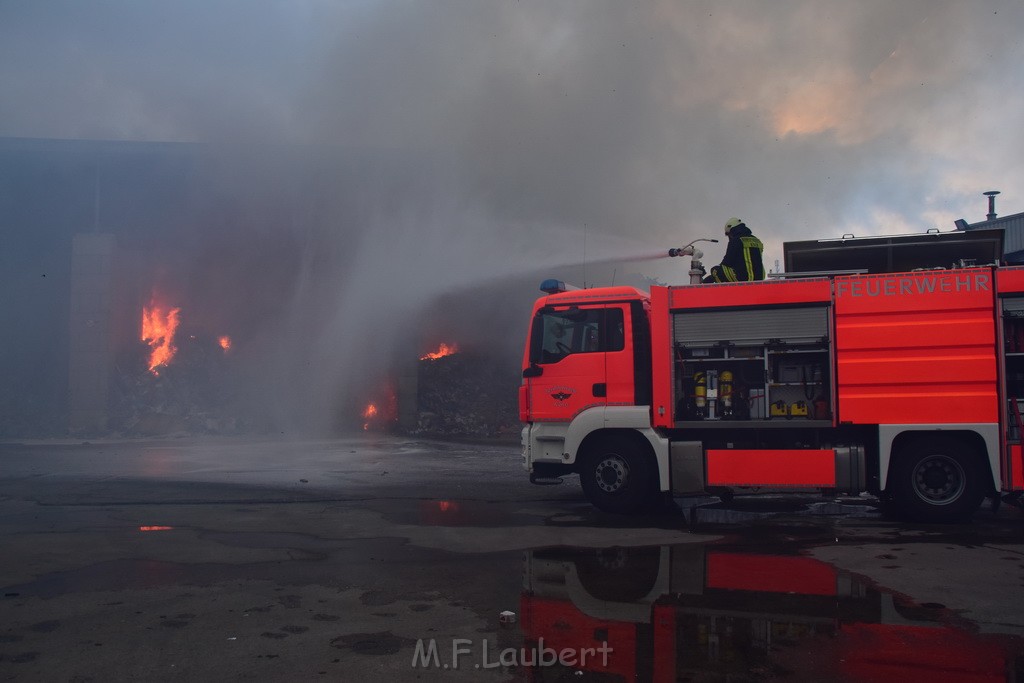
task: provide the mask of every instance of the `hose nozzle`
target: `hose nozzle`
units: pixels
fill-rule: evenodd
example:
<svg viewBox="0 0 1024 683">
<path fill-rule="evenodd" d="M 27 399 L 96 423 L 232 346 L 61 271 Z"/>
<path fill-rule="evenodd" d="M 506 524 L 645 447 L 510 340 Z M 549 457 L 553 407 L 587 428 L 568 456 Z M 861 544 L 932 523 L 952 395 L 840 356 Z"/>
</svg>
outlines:
<svg viewBox="0 0 1024 683">
<path fill-rule="evenodd" d="M 693 245 L 698 242 L 706 241 L 707 242 L 718 242 L 717 239 L 700 238 L 695 240 L 681 248 L 670 248 L 668 252 L 668 257 L 679 257 L 691 255 L 695 255 L 697 252 Z"/>
</svg>

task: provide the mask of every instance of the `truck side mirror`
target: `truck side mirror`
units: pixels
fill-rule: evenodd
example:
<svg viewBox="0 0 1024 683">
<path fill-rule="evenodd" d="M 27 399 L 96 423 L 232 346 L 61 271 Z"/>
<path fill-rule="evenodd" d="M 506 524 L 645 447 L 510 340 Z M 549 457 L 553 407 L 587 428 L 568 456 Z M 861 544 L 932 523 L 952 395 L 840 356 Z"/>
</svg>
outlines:
<svg viewBox="0 0 1024 683">
<path fill-rule="evenodd" d="M 543 368 L 536 364 L 531 364 L 528 368 L 524 369 L 522 375 L 525 379 L 526 378 L 540 377 L 543 373 Z"/>
</svg>

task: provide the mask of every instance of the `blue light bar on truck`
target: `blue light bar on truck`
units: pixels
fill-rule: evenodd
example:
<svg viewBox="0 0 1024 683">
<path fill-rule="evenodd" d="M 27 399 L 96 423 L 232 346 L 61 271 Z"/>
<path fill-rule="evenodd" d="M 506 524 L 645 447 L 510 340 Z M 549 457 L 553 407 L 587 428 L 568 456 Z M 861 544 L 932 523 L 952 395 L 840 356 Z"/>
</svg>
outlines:
<svg viewBox="0 0 1024 683">
<path fill-rule="evenodd" d="M 548 294 L 554 294 L 562 292 L 577 290 L 578 288 L 571 285 L 568 285 L 563 281 L 555 279 L 545 279 L 540 286 L 540 290 Z"/>
</svg>

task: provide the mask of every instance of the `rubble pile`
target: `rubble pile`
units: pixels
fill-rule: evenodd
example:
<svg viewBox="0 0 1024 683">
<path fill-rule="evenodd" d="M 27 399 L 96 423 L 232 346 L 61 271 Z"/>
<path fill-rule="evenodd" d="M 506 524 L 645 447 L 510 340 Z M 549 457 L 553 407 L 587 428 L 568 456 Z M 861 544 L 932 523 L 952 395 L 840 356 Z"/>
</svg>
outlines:
<svg viewBox="0 0 1024 683">
<path fill-rule="evenodd" d="M 243 428 L 228 412 L 231 401 L 226 388 L 231 384 L 225 380 L 228 369 L 224 351 L 214 339 L 184 339 L 172 364 L 159 367 L 156 375 L 148 371 L 146 365 L 146 347 L 142 344 L 137 352 L 126 352 L 118 361 L 109 420 L 110 431 L 126 436 L 138 436 L 188 433 L 227 434 Z"/>
<path fill-rule="evenodd" d="M 516 438 L 521 428 L 519 421 L 517 399 L 520 380 L 518 366 L 497 364 L 493 359 L 466 352 L 419 362 L 418 386 L 419 423 L 414 432 L 421 435 L 499 438 Z"/>
</svg>

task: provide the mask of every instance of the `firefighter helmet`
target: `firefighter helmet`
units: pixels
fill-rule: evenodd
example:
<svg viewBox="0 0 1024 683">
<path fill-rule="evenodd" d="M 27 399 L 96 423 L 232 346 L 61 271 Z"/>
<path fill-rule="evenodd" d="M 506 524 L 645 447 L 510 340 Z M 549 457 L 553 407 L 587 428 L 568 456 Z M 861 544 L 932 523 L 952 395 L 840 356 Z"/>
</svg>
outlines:
<svg viewBox="0 0 1024 683">
<path fill-rule="evenodd" d="M 724 233 L 727 237 L 733 228 L 744 224 L 742 220 L 734 217 L 727 220 L 725 224 Z"/>
</svg>

